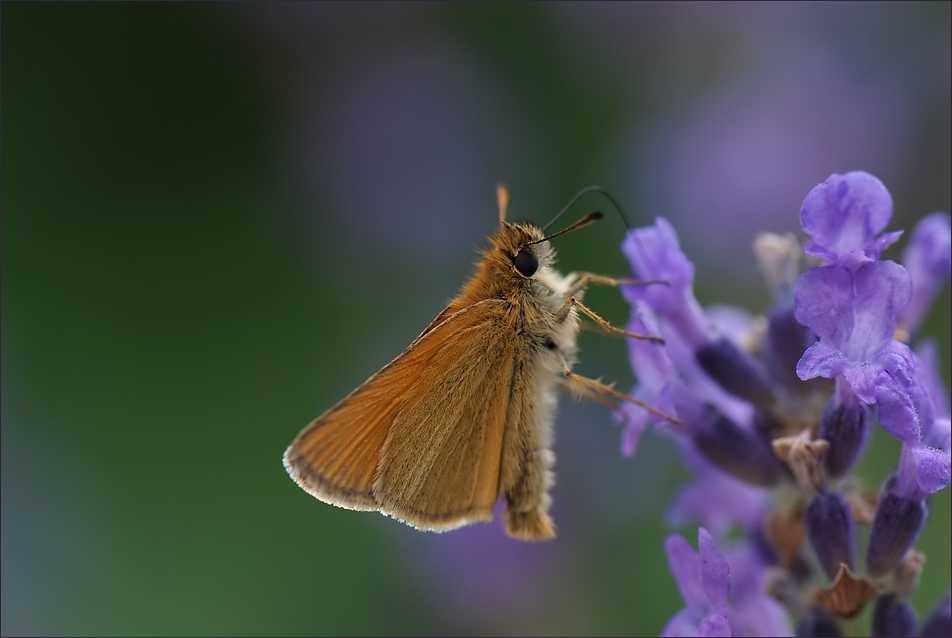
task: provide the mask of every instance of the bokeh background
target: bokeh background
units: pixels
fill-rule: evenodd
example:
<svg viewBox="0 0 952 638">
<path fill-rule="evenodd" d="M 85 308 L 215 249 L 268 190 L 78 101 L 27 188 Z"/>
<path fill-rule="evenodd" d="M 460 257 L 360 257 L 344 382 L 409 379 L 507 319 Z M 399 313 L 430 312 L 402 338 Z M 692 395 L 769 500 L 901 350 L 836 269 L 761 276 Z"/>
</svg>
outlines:
<svg viewBox="0 0 952 638">
<path fill-rule="evenodd" d="M 651 4 L 111 4 L 2 4 L 2 634 L 657 634 L 681 604 L 664 559 L 665 507 L 687 476 L 664 438 L 648 434 L 634 459 L 621 458 L 618 426 L 605 406 L 563 402 L 557 422 L 556 542 L 532 547 L 506 538 L 499 521 L 443 535 L 422 534 L 380 515 L 351 512 L 321 504 L 293 485 L 280 465 L 281 452 L 302 427 L 401 351 L 455 294 L 496 222 L 494 184 L 504 180 L 513 193 L 509 216 L 545 222 L 581 187 L 598 183 L 614 193 L 634 226 L 667 215 L 698 267 L 697 292 L 702 303 L 729 302 L 759 313 L 770 303 L 749 247 L 757 230 L 796 230 L 803 196 L 831 173 L 864 169 L 883 179 L 895 200 L 894 230 L 950 205 L 950 12 L 949 3 L 685 4 Z M 592 194 L 568 218 L 599 207 L 607 220 L 557 242 L 563 268 L 622 275 L 623 222 Z M 950 491 L 938 493 L 920 544 L 928 559 L 914 605 L 925 612 L 949 587 Z M 633 385 L 623 341 L 584 333 L 579 372 Z M 874 490 L 894 465 L 898 447 L 879 431 L 861 474 Z M 939 340 L 943 372 L 949 382 L 949 294 L 947 288 L 923 331 Z M 613 323 L 624 325 L 628 310 L 615 290 L 592 290 L 586 300 Z M 694 544 L 696 529 L 680 529 Z"/>
</svg>

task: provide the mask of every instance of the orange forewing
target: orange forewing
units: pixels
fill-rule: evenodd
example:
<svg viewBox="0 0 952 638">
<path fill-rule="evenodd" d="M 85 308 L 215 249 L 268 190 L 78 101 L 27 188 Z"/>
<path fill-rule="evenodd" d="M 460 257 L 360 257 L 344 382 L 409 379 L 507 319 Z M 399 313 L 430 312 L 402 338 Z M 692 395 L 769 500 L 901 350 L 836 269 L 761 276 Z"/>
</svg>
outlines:
<svg viewBox="0 0 952 638">
<path fill-rule="evenodd" d="M 300 486 L 321 500 L 352 509 L 379 510 L 424 529 L 449 529 L 477 520 L 490 520 L 499 489 L 499 468 L 510 401 L 494 401 L 487 410 L 486 395 L 508 397 L 513 379 L 513 364 L 519 344 L 506 327 L 505 303 L 495 298 L 475 303 L 439 321 L 448 312 L 444 311 L 401 355 L 306 428 L 285 453 L 285 465 Z"/>
</svg>

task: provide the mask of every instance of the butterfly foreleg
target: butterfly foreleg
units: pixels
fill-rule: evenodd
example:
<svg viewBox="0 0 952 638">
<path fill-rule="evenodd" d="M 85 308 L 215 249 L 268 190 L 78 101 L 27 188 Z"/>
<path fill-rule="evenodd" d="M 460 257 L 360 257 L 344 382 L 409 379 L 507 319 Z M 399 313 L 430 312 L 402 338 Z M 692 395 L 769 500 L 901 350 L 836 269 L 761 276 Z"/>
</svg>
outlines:
<svg viewBox="0 0 952 638">
<path fill-rule="evenodd" d="M 617 278 L 584 272 L 572 273 L 571 277 L 577 278 L 571 285 L 565 294 L 571 296 L 586 288 L 589 283 L 593 283 L 617 287 L 623 285 L 649 285 L 653 284 L 670 285 L 666 280 L 642 280 L 626 278 Z"/>
<path fill-rule="evenodd" d="M 623 329 L 615 327 L 581 302 L 575 296 L 570 296 L 562 305 L 556 313 L 555 318 L 556 323 L 560 323 L 564 321 L 572 307 L 577 307 L 580 311 L 598 324 L 606 334 L 614 334 L 643 340 L 652 341 L 663 344 L 664 340 L 660 337 L 633 333 Z"/>
<path fill-rule="evenodd" d="M 669 422 L 680 425 L 681 421 L 641 401 L 614 389 L 611 385 L 607 385 L 598 380 L 592 379 L 573 373 L 566 364 L 563 368 L 563 374 L 570 389 L 584 396 L 590 396 L 594 393 L 598 393 L 612 397 L 616 399 L 634 404 Z M 606 397 L 604 401 L 610 401 Z"/>
<path fill-rule="evenodd" d="M 575 382 L 567 378 L 557 378 L 556 384 L 565 389 L 578 397 L 583 397 L 603 403 L 615 411 L 620 407 L 616 402 L 586 386 Z"/>
</svg>

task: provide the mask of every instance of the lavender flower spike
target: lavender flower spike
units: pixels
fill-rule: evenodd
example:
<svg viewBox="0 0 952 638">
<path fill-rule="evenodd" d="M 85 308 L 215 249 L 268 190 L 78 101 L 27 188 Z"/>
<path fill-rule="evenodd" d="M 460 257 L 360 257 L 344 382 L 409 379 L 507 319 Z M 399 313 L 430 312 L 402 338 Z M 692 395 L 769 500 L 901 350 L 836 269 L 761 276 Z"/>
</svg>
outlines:
<svg viewBox="0 0 952 638">
<path fill-rule="evenodd" d="M 674 228 L 660 217 L 653 226 L 630 231 L 622 248 L 638 278 L 666 280 L 670 286 L 622 286 L 632 309 L 631 331 L 662 335 L 665 346 L 631 343 L 632 364 L 640 381 L 634 396 L 674 407 L 683 426 L 663 427 L 696 477 L 680 491 L 668 514 L 669 524 L 699 523 L 697 551 L 679 534 L 665 539 L 666 557 L 685 604 L 664 626 L 665 636 L 790 635 L 835 636 L 858 630 L 851 620 L 870 603 L 871 635 L 916 635 L 918 621 L 910 603 L 926 556 L 914 548 L 928 518 L 928 496 L 947 486 L 952 472 L 952 418 L 934 344 L 915 340 L 917 327 L 952 273 L 952 239 L 948 214 L 933 214 L 918 225 L 904 254 L 905 267 L 880 257 L 902 232 L 884 232 L 892 218 L 892 198 L 880 180 L 862 171 L 833 175 L 806 195 L 801 211 L 802 228 L 812 238 L 803 250 L 816 264 L 797 278 L 802 259 L 795 239 L 762 235 L 756 247 L 775 296 L 773 308 L 758 318 L 731 306 L 701 307 L 693 293 L 694 266 L 680 249 Z M 852 474 L 876 422 L 902 443 L 898 467 L 881 488 L 864 548 L 865 562 L 858 555 L 858 521 L 867 522 L 868 509 L 856 496 Z M 952 597 L 948 593 L 922 625 L 922 636 L 950 636 Z M 631 452 L 650 417 L 628 406 L 623 450 Z"/>
<path fill-rule="evenodd" d="M 894 339 L 900 315 L 913 297 L 913 280 L 906 270 L 892 261 L 877 261 L 881 251 L 898 237 L 896 233 L 876 238 L 891 218 L 891 198 L 879 180 L 865 173 L 850 173 L 845 176 L 834 175 L 807 195 L 801 214 L 804 230 L 814 238 L 805 251 L 828 260 L 829 266 L 812 268 L 801 276 L 794 291 L 794 312 L 798 321 L 815 332 L 820 340 L 808 348 L 796 366 L 800 379 L 843 377 L 861 402 L 878 405 L 880 423 L 891 435 L 908 445 L 918 467 L 920 488 L 930 494 L 947 485 L 950 471 L 949 439 L 941 422 L 937 422 L 928 389 L 918 377 L 916 359 L 907 345 Z M 941 269 L 943 256 L 941 220 L 923 226 L 910 254 L 910 262 L 916 264 L 921 282 L 934 282 L 936 277 L 921 272 Z M 935 283 L 922 283 L 926 289 Z"/>
<path fill-rule="evenodd" d="M 662 636 L 731 636 L 732 632 L 727 613 L 727 599 L 730 589 L 730 572 L 727 562 L 718 550 L 713 539 L 704 527 L 698 529 L 698 549 L 697 553 L 681 535 L 671 535 L 664 542 L 670 568 L 686 606 L 671 618 L 662 632 Z"/>
</svg>

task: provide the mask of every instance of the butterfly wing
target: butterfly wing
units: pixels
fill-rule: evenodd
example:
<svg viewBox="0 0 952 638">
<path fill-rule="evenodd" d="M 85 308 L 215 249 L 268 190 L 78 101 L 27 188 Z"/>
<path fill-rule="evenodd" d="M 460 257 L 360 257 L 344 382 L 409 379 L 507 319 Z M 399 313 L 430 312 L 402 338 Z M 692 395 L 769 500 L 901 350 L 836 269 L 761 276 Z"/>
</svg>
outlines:
<svg viewBox="0 0 952 638">
<path fill-rule="evenodd" d="M 375 497 L 382 510 L 421 528 L 442 530 L 455 528 L 477 520 L 490 520 L 499 492 L 499 480 L 504 434 L 510 419 L 510 396 L 513 382 L 518 339 L 506 322 L 503 301 L 482 302 L 472 317 L 465 318 L 468 325 L 456 325 L 457 335 L 435 350 L 431 365 L 408 394 L 407 401 L 395 419 L 383 448 L 374 487 Z"/>
<path fill-rule="evenodd" d="M 517 341 L 506 325 L 505 302 L 496 299 L 478 302 L 431 325 L 407 350 L 305 429 L 285 452 L 285 467 L 299 485 L 320 500 L 351 509 L 382 511 L 423 529 L 447 529 L 490 517 L 498 492 L 499 469 Z"/>
</svg>

